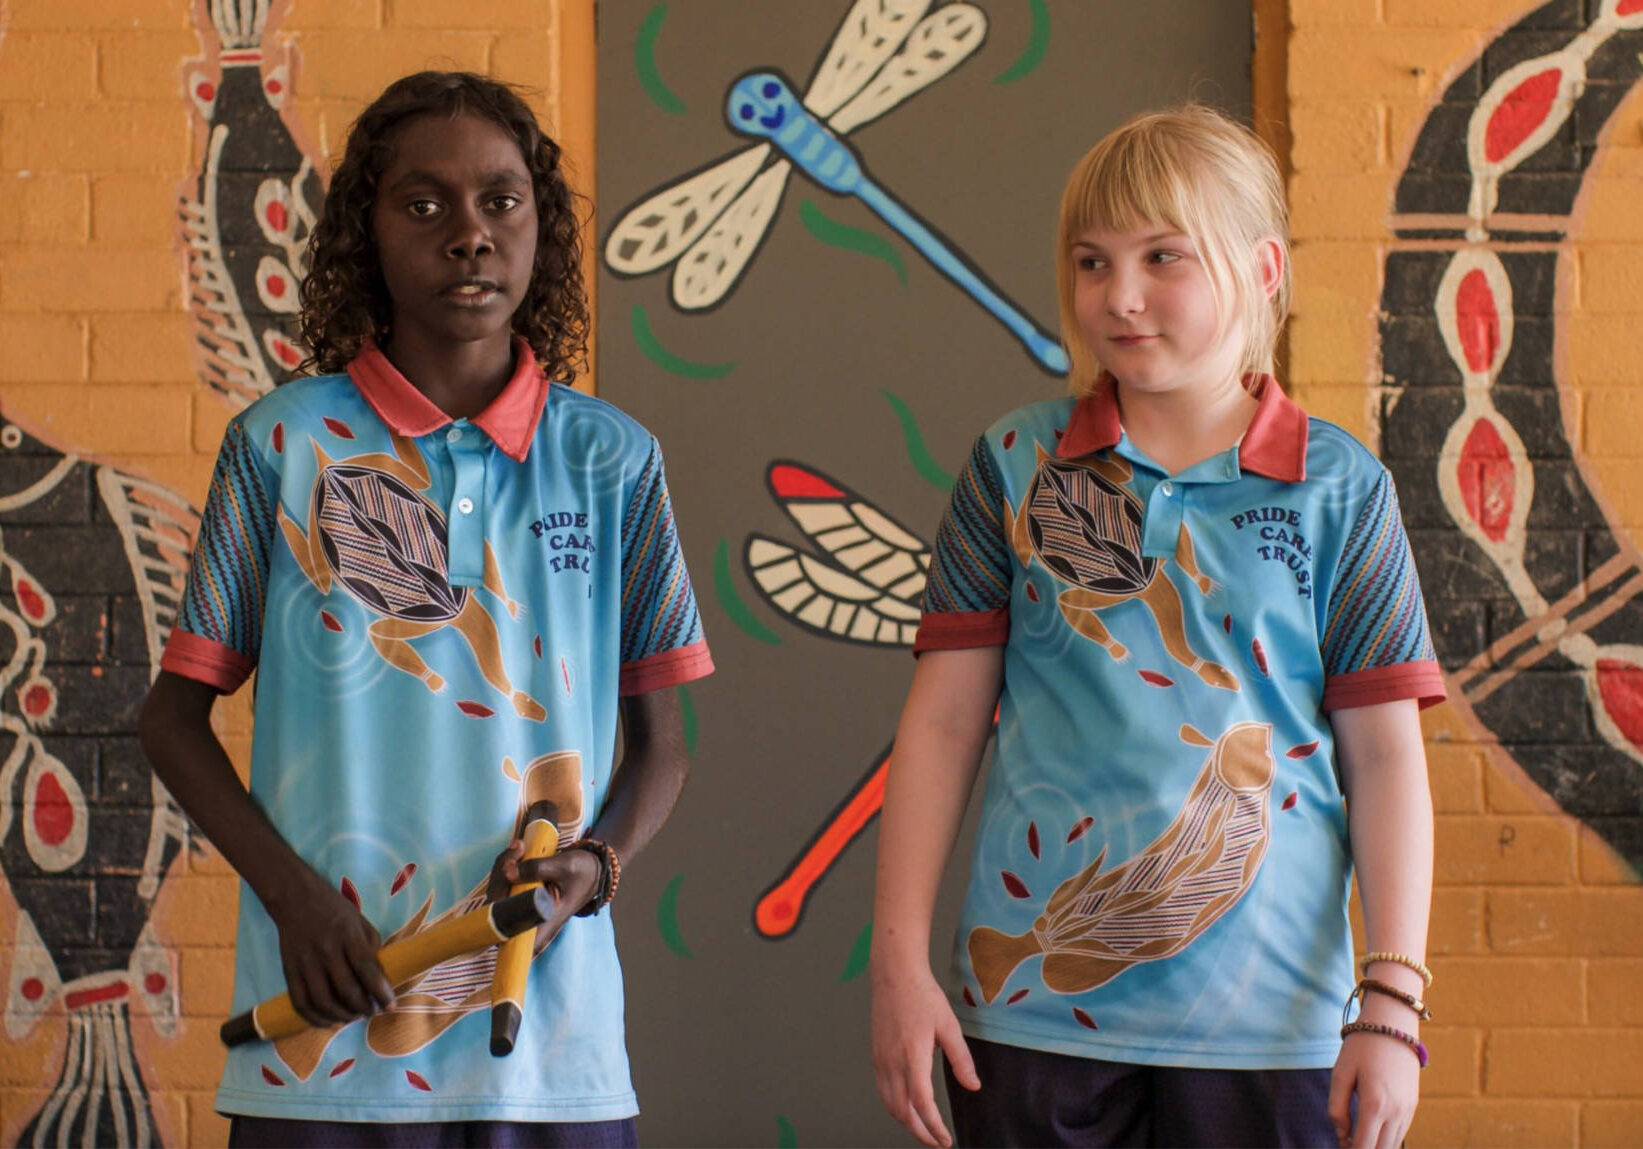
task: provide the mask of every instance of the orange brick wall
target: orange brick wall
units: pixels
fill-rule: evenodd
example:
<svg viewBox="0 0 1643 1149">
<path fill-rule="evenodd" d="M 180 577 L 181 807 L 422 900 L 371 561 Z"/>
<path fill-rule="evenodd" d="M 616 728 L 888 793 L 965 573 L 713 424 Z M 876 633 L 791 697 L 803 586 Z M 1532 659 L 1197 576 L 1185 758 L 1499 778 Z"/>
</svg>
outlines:
<svg viewBox="0 0 1643 1149">
<path fill-rule="evenodd" d="M 159 482 L 200 506 L 230 407 L 195 371 L 178 221 L 178 194 L 196 180 L 204 141 L 184 89 L 185 62 L 206 56 L 204 3 L 187 0 L 0 0 L 0 414 L 49 445 Z M 270 13 L 264 74 L 289 57 L 288 124 L 309 155 L 322 158 L 339 151 L 351 118 L 393 77 L 425 67 L 475 69 L 526 86 L 535 109 L 569 152 L 575 186 L 592 199 L 592 0 L 277 0 Z M 162 1037 L 133 1004 L 130 1032 L 160 1139 L 172 1145 L 218 1145 L 226 1139 L 226 1123 L 210 1110 L 222 1059 L 215 1028 L 229 1010 L 237 881 L 213 852 L 178 857 L 160 890 L 150 921 L 157 936 L 175 955 L 172 980 L 183 1021 L 174 1036 Z M 65 1056 L 64 1006 L 60 998 L 24 1037 L 0 1036 L 0 1143 L 12 1144 L 41 1105 Z M 225 741 L 243 766 L 249 747 L 248 692 L 218 708 Z M 0 882 L 0 975 L 13 970 L 16 905 Z"/>
<path fill-rule="evenodd" d="M 1568 816 L 1461 712 L 1449 704 L 1428 713 L 1426 726 L 1439 831 L 1431 951 L 1437 981 L 1429 997 L 1437 1019 L 1426 1031 L 1433 1056 L 1411 1145 L 1635 1145 L 1643 1142 L 1643 1015 L 1636 1003 L 1643 969 L 1643 890 L 1634 871 L 1580 821 Z M 1305 405 L 1376 442 L 1382 373 L 1379 307 L 1393 235 L 1394 190 L 1431 108 L 1486 47 L 1538 6 L 1515 0 L 1290 0 L 1287 79 L 1297 294 L 1289 347 L 1292 388 Z M 1570 442 L 1625 544 L 1635 548 L 1643 530 L 1643 403 L 1643 278 L 1643 85 L 1616 110 L 1586 176 L 1586 197 L 1559 260 L 1559 380 Z M 1429 584 L 1442 573 L 1422 569 Z"/>
</svg>

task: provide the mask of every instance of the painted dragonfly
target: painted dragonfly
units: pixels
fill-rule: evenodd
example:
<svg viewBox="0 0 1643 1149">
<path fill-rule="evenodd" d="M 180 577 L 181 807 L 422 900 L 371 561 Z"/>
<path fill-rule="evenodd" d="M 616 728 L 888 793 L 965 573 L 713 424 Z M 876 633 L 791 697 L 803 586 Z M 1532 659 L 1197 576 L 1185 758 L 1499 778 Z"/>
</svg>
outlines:
<svg viewBox="0 0 1643 1149">
<path fill-rule="evenodd" d="M 746 569 L 768 603 L 796 623 L 821 636 L 862 645 L 906 650 L 914 644 L 931 555 L 928 545 L 856 492 L 814 469 L 791 461 L 776 461 L 767 468 L 767 484 L 773 497 L 822 553 L 810 553 L 765 536 L 751 534 L 745 548 Z M 779 938 L 795 930 L 811 892 L 881 809 L 893 746 L 887 746 L 777 880 L 759 896 L 754 912 L 755 929 L 766 938 Z"/>
<path fill-rule="evenodd" d="M 711 308 L 729 293 L 757 251 L 777 210 L 793 164 L 831 193 L 858 198 L 1004 325 L 1046 371 L 1066 373 L 1066 352 L 927 224 L 868 176 L 856 151 L 841 137 L 878 117 L 954 69 L 980 46 L 986 35 L 986 15 L 968 3 L 947 3 L 930 11 L 932 0 L 855 0 L 800 101 L 780 73 L 754 70 L 732 84 L 725 113 L 734 132 L 764 140 L 652 194 L 627 211 L 609 234 L 604 248 L 606 264 L 618 274 L 639 277 L 676 262 L 670 293 L 676 306 L 687 311 Z"/>
</svg>

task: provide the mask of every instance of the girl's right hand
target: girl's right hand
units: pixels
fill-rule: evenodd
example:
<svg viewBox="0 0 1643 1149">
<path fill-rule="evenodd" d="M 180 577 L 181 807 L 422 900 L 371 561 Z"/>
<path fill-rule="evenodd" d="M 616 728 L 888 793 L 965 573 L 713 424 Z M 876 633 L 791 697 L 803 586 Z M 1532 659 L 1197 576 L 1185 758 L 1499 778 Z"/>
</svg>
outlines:
<svg viewBox="0 0 1643 1149">
<path fill-rule="evenodd" d="M 873 1055 L 878 1088 L 887 1111 L 925 1145 L 942 1149 L 953 1144 L 935 1101 L 932 1079 L 934 1049 L 939 1045 L 960 1085 L 969 1090 L 978 1090 L 981 1084 L 953 1010 L 927 966 L 898 972 L 873 967 L 872 1018 Z"/>
<path fill-rule="evenodd" d="M 282 901 L 281 911 L 269 910 L 278 928 L 282 963 L 292 1005 L 302 1018 L 317 1027 L 340 1025 L 390 1006 L 395 995 L 376 957 L 381 941 L 377 930 L 342 893 L 312 870 L 301 882 L 300 894 Z"/>
</svg>

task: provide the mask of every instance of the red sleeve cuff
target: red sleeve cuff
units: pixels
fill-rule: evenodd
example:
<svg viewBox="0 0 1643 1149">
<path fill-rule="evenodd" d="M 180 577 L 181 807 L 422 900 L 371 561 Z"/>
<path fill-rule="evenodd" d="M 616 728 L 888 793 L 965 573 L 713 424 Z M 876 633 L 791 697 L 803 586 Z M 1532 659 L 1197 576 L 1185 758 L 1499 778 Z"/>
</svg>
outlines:
<svg viewBox="0 0 1643 1149">
<path fill-rule="evenodd" d="M 1322 705 L 1324 711 L 1352 708 L 1408 699 L 1417 699 L 1422 710 L 1446 700 L 1447 694 L 1442 673 L 1437 661 L 1423 660 L 1335 675 L 1326 679 Z"/>
<path fill-rule="evenodd" d="M 649 692 L 685 683 L 711 674 L 715 668 L 706 641 L 700 641 L 621 665 L 619 679 L 619 695 L 625 697 Z"/>
<path fill-rule="evenodd" d="M 161 669 L 211 686 L 226 694 L 232 694 L 249 678 L 254 668 L 252 660 L 235 649 L 180 629 L 173 629 L 161 657 Z"/>
<path fill-rule="evenodd" d="M 982 612 L 925 613 L 922 617 L 913 650 L 915 656 L 929 650 L 950 650 L 1002 645 L 1008 641 L 1010 626 L 1008 607 Z"/>
</svg>

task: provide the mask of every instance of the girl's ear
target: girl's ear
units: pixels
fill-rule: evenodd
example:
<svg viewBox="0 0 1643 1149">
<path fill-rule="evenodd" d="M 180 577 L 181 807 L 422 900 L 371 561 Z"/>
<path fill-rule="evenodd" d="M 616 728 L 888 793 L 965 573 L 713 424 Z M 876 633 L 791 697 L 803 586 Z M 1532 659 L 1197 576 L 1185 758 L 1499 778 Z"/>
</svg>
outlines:
<svg viewBox="0 0 1643 1149">
<path fill-rule="evenodd" d="M 1267 237 L 1257 242 L 1257 256 L 1260 273 L 1260 280 L 1266 299 L 1273 299 L 1283 279 L 1285 254 L 1282 244 L 1274 237 Z"/>
</svg>

